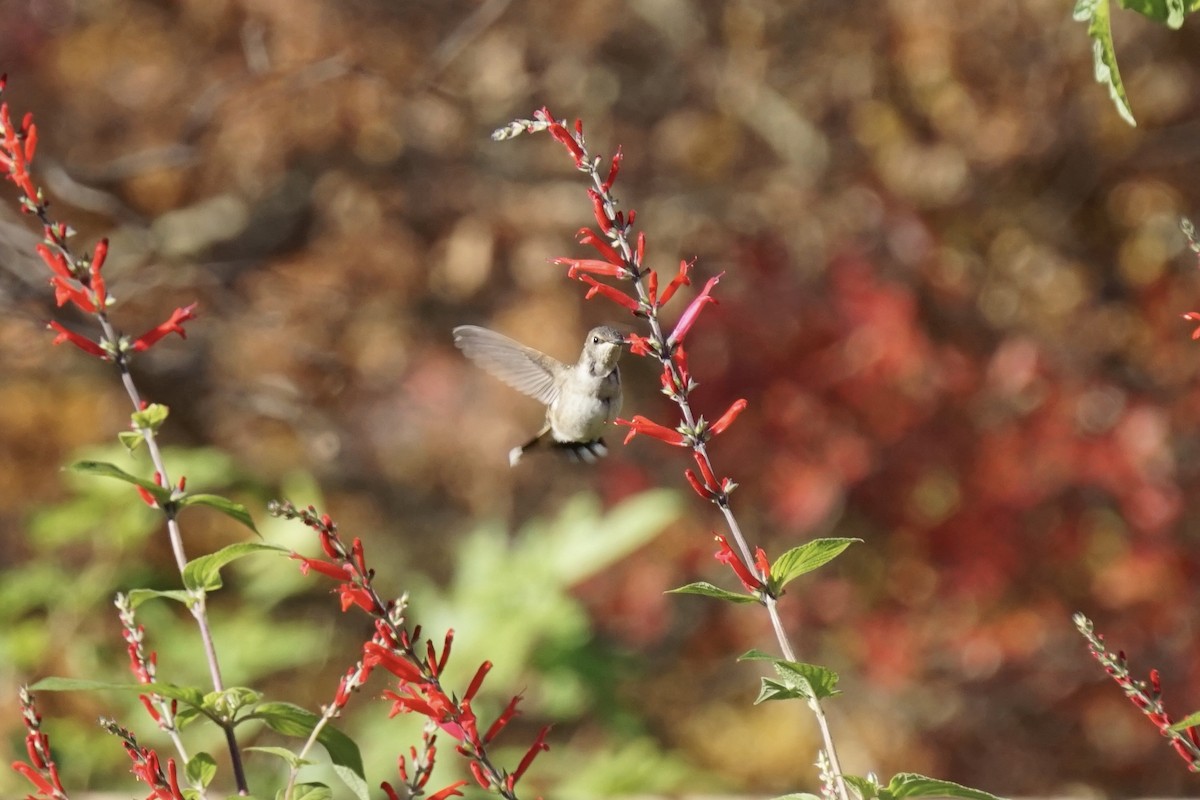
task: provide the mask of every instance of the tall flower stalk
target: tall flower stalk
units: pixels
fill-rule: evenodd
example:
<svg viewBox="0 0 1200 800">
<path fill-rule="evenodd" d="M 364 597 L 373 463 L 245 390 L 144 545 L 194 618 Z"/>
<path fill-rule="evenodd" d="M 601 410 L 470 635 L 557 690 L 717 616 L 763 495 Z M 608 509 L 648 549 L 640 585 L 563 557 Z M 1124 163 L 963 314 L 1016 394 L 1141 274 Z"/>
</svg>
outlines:
<svg viewBox="0 0 1200 800">
<path fill-rule="evenodd" d="M 68 225 L 53 218 L 43 190 L 33 180 L 29 171 L 37 151 L 38 131 L 31 114 L 25 114 L 20 124 L 13 123 L 7 101 L 0 103 L 0 166 L 8 180 L 19 188 L 21 210 L 40 221 L 44 240 L 35 248 L 50 273 L 50 280 L 59 308 L 69 303 L 93 321 L 99 334 L 84 335 L 52 320 L 47 327 L 56 332 L 54 344 L 69 343 L 88 354 L 112 364 L 133 407 L 132 430 L 122 439 L 132 448 L 144 444 L 155 470 L 154 482 L 137 479 L 110 465 L 88 465 L 83 467 L 128 481 L 135 486 L 146 503 L 161 510 L 176 567 L 182 576 L 188 561 L 178 517 L 186 497 L 184 476 L 174 483 L 158 442 L 157 432 L 167 415 L 166 407 L 148 404 L 139 390 L 129 368 L 134 354 L 144 352 L 171 333 L 187 338 L 183 324 L 195 317 L 196 304 L 174 309 L 167 320 L 134 338 L 119 333 L 109 315 L 116 299 L 108 293 L 103 271 L 107 256 L 109 242 L 102 238 L 90 253 L 76 251 L 69 240 L 76 234 Z M 223 692 L 225 686 L 206 608 L 206 588 L 188 586 L 188 608 L 198 628 L 213 690 Z M 223 728 L 238 791 L 248 792 L 241 754 L 232 725 Z M 8 80 L 0 75 L 0 97 Z"/>
<path fill-rule="evenodd" d="M 730 498 L 737 484 L 717 472 L 707 448 L 711 439 L 725 431 L 747 407 L 746 399 L 738 399 L 711 424 L 693 408 L 690 396 L 697 385 L 689 368 L 685 341 L 706 307 L 718 303 L 713 293 L 724 274 L 711 277 L 690 301 L 669 333 L 661 320 L 660 311 L 682 287 L 691 285 L 692 261 L 682 260 L 675 275 L 662 287 L 657 272 L 646 265 L 646 235 L 635 231 L 636 211 L 622 211 L 612 191 L 623 157 L 619 148 L 604 170 L 602 158 L 589 152 L 580 120 L 569 127 L 543 107 L 529 119 L 519 119 L 492 133 L 496 141 L 507 140 L 521 134 L 546 131 L 563 146 L 591 184 L 587 189 L 597 228 L 585 227 L 576 234 L 579 242 L 593 248 L 600 258 L 555 258 L 552 263 L 567 267 L 567 276 L 588 285 L 587 298 L 602 296 L 646 322 L 647 335 L 630 335 L 631 352 L 658 361 L 662 390 L 678 407 L 679 419 L 674 426 L 661 424 L 641 415 L 615 421 L 629 429 L 625 442 L 641 434 L 690 451 L 696 468 L 685 468 L 684 478 L 699 496 L 715 505 L 722 515 L 727 533 L 715 535 L 720 548 L 715 556 L 730 567 L 750 595 L 767 611 L 784 662 L 797 665 L 795 650 L 783 626 L 777 603 L 783 584 L 795 574 L 772 573 L 772 567 L 761 547 L 752 551 L 734 513 Z M 806 700 L 819 725 L 833 789 L 841 800 L 850 800 L 819 691 L 811 685 L 797 693 Z M 600 281 L 599 277 L 614 280 L 624 288 Z"/>
</svg>

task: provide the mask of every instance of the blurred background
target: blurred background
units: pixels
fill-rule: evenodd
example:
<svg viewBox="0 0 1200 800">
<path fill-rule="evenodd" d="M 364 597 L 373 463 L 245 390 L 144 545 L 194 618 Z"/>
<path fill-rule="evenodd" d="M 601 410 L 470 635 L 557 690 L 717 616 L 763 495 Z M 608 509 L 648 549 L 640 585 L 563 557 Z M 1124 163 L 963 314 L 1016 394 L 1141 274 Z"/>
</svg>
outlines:
<svg viewBox="0 0 1200 800">
<path fill-rule="evenodd" d="M 772 793 L 815 788 L 816 728 L 800 704 L 752 705 L 761 668 L 733 660 L 750 647 L 772 648 L 763 614 L 663 591 L 691 580 L 732 581 L 711 556 L 719 517 L 686 488 L 682 453 L 641 437 L 593 469 L 535 457 L 510 471 L 504 456 L 541 422 L 538 407 L 469 365 L 451 345 L 451 326 L 483 323 L 567 360 L 593 323 L 636 321 L 603 299 L 590 302 L 547 258 L 589 255 L 572 237 L 592 217 L 581 179 L 548 135 L 494 144 L 490 131 L 545 104 L 559 117 L 583 118 L 593 151 L 626 153 L 616 192 L 648 234 L 648 263 L 664 274 L 694 255 L 697 278 L 726 275 L 689 340 L 698 408 L 712 418 L 741 396 L 750 408 L 712 448 L 717 468 L 740 483 L 734 506 L 751 540 L 774 555 L 819 534 L 863 538 L 835 564 L 792 585 L 781 607 L 802 658 L 838 670 L 846 693 L 828 704 L 844 767 L 852 773 L 914 771 L 1008 795 L 1194 796 L 1195 777 L 1090 659 L 1069 618 L 1083 610 L 1142 674 L 1157 666 L 1176 717 L 1199 708 L 1200 349 L 1181 313 L 1200 307 L 1200 279 L 1178 223 L 1200 205 L 1200 27 L 1175 32 L 1114 9 L 1117 51 L 1140 128 L 1127 127 L 1093 78 L 1091 45 L 1066 0 L 834 2 L 663 0 L 0 0 L 0 64 L 15 113 L 34 112 L 41 135 L 35 174 L 85 250 L 109 235 L 108 282 L 117 326 L 135 336 L 193 300 L 201 317 L 134 363 L 144 394 L 172 408 L 163 436 L 190 488 L 227 494 L 250 507 L 267 541 L 311 549 L 303 530 L 265 517 L 268 498 L 318 503 L 364 543 L 386 591 L 412 591 L 413 614 L 435 637 L 454 626 L 460 687 L 484 657 L 497 663 L 480 708 L 496 710 L 523 690 L 527 714 L 505 735 L 512 766 L 543 722 L 557 723 L 528 790 L 566 797 L 646 793 Z M 131 409 L 109 366 L 50 341 L 47 318 L 90 331 L 54 300 L 32 246 L 40 238 L 5 184 L 0 215 L 0 722 L 12 759 L 23 755 L 15 686 L 50 674 L 127 681 L 112 595 L 120 589 L 177 585 L 163 533 L 125 485 L 61 472 L 75 459 L 100 456 L 133 471 L 146 466 L 113 444 Z M 235 565 L 212 603 L 227 679 L 313 708 L 329 699 L 368 629 L 292 563 L 261 556 Z M 131 697 L 84 693 L 39 696 L 69 786 L 136 792 L 118 744 L 101 740 L 94 717 L 117 713 L 151 744 L 159 740 Z M 387 721 L 377 676 L 341 724 L 365 746 L 371 785 L 394 777 L 394 756 L 416 741 L 402 720 Z M 196 639 L 179 608 L 150 602 L 140 608 L 165 681 L 203 679 Z M 628 359 L 626 411 L 674 423 L 650 364 Z M 248 536 L 227 518 L 197 508 L 183 518 L 193 556 Z M 443 785 L 463 771 L 445 746 Z M 28 791 L 3 770 L 0 795 Z"/>
</svg>

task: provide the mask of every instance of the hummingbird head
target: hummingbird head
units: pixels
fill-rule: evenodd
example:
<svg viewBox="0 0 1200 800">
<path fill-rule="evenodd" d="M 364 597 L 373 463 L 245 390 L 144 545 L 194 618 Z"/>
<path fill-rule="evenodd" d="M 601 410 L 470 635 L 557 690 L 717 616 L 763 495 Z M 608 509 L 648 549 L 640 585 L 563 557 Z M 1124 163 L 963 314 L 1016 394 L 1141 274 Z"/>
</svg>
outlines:
<svg viewBox="0 0 1200 800">
<path fill-rule="evenodd" d="M 605 375 L 614 369 L 620 357 L 623 347 L 628 344 L 626 335 L 614 327 L 608 326 L 598 326 L 589 332 L 585 341 L 583 353 L 592 374 L 599 375 Z"/>
</svg>

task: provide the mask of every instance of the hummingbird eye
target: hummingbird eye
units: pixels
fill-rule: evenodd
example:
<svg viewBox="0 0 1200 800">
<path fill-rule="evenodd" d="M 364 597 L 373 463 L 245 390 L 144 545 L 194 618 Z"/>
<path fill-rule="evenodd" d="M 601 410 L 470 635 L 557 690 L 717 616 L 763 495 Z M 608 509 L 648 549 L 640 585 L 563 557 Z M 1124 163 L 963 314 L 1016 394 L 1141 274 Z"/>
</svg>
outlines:
<svg viewBox="0 0 1200 800">
<path fill-rule="evenodd" d="M 592 343 L 598 345 L 600 342 L 600 337 L 598 336 L 593 336 L 592 339 Z"/>
</svg>

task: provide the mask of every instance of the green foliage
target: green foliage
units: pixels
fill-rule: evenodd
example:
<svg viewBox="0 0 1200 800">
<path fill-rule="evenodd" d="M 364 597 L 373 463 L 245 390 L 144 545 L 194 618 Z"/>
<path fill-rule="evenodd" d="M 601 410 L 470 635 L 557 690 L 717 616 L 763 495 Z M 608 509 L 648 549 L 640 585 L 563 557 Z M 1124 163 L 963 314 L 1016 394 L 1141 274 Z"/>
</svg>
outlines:
<svg viewBox="0 0 1200 800">
<path fill-rule="evenodd" d="M 188 494 L 178 500 L 178 504 L 181 508 L 196 505 L 203 505 L 217 510 L 246 527 L 257 535 L 258 531 L 249 512 L 245 506 L 218 495 L 210 494 Z"/>
<path fill-rule="evenodd" d="M 240 740 L 272 758 L 249 759 L 252 785 L 264 786 L 278 771 L 286 749 L 262 736 L 307 737 L 320 717 L 298 706 L 273 700 L 281 686 L 271 676 L 326 675 L 327 687 L 306 680 L 305 691 L 330 697 L 340 673 L 352 662 L 365 630 L 352 615 L 340 616 L 327 594 L 330 587 L 277 558 L 242 558 L 264 550 L 315 552 L 315 537 L 302 526 L 265 517 L 259 527 L 268 544 L 236 540 L 211 554 L 191 553 L 187 585 L 215 589 L 223 582 L 233 588 L 208 601 L 224 674 L 242 684 L 270 690 L 271 702 L 234 687 L 219 697 L 188 686 L 208 683 L 202 660 L 190 656 L 197 648 L 194 624 L 175 604 L 189 601 L 162 549 L 158 562 L 140 557 L 162 532 L 162 513 L 137 501 L 128 485 L 153 486 L 146 457 L 131 458 L 119 445 L 81 456 L 85 468 L 68 473 L 70 498 L 29 518 L 35 559 L 0 575 L 0 654 L 20 653 L 8 661 L 29 675 L 48 657 L 91 679 L 48 678 L 34 685 L 35 691 L 95 691 L 106 713 L 135 722 L 145 717 L 136 695 L 155 692 L 180 701 L 178 720 L 194 752 L 220 753 L 224 735 L 204 721 L 208 715 L 237 719 Z M 666 792 L 695 781 L 695 768 L 659 751 L 651 738 L 641 734 L 638 712 L 618 699 L 616 681 L 633 667 L 592 638 L 587 612 L 573 595 L 574 587 L 645 545 L 681 512 L 678 494 L 656 490 L 605 508 L 591 495 L 572 497 L 550 518 L 531 521 L 514 533 L 498 523 L 485 523 L 455 544 L 453 578 L 444 586 L 420 574 L 386 570 L 386 579 L 414 596 L 413 615 L 436 641 L 448 627 L 457 632 L 446 685 L 463 688 L 481 661 L 494 658 L 496 664 L 476 703 L 482 717 L 499 711 L 515 688 L 530 684 L 530 671 L 539 672 L 537 698 L 527 698 L 526 711 L 565 720 L 594 715 L 621 729 L 611 746 L 597 745 L 584 755 L 559 747 L 538 763 L 578 788 L 574 796 L 593 794 L 595 786 L 654 787 Z M 375 780 L 392 775 L 402 744 L 419 740 L 419 719 L 387 719 L 386 706 L 368 693 L 353 701 L 346 734 L 324 725 L 318 739 L 332 761 L 308 754 L 301 779 L 346 784 L 338 796 L 367 797 L 363 765 Z M 114 591 L 124 588 L 146 628 L 148 648 L 158 651 L 161 685 L 126 683 L 124 648 L 110 603 Z M 191 484 L 228 493 L 248 490 L 228 458 L 216 450 L 166 450 L 168 463 Z M 121 751 L 93 747 L 94 728 L 88 721 L 54 720 L 55 747 L 76 752 L 71 765 L 115 776 L 128 772 Z M 280 490 L 252 490 L 257 505 L 280 493 L 320 504 L 319 490 L 308 477 L 296 477 Z M 322 616 L 307 616 L 303 625 L 280 623 L 301 595 L 318 595 Z M 362 530 L 369 554 L 402 565 L 408 560 L 373 541 Z M 515 740 L 497 753 L 515 765 L 529 742 Z M 52 607 L 69 632 L 46 630 L 43 609 Z M 63 550 L 82 550 L 74 565 L 63 560 Z M 228 643 L 270 641 L 271 647 L 233 646 Z"/>
<path fill-rule="evenodd" d="M 1192 727 L 1200 725 L 1200 711 L 1196 711 L 1188 715 L 1183 719 L 1171 725 L 1170 730 L 1181 733 Z"/>
<path fill-rule="evenodd" d="M 701 595 L 740 604 L 759 602 L 758 598 L 751 594 L 734 592 L 720 588 L 711 583 L 702 581 L 689 584 L 670 590 L 666 593 Z"/>
<path fill-rule="evenodd" d="M 209 753 L 201 752 L 193 756 L 186 765 L 185 772 L 189 782 L 196 783 L 203 787 L 207 787 L 215 776 L 217 769 L 215 760 Z"/>
<path fill-rule="evenodd" d="M 261 720 L 274 732 L 300 739 L 307 739 L 322 719 L 311 711 L 290 703 L 261 703 L 246 718 L 250 720 Z M 330 762 L 353 771 L 355 775 L 362 776 L 362 756 L 354 740 L 330 724 L 324 724 L 317 734 L 317 739 L 329 754 Z"/>
<path fill-rule="evenodd" d="M 142 488 L 149 492 L 159 504 L 164 504 L 170 500 L 171 490 L 158 485 L 150 480 L 139 478 L 126 472 L 112 463 L 99 461 L 80 461 L 70 465 L 69 469 L 87 475 L 106 477 L 114 478 Z"/>
<path fill-rule="evenodd" d="M 836 688 L 838 674 L 822 666 L 785 660 L 757 650 L 751 650 L 740 657 L 738 661 L 766 661 L 771 663 L 777 674 L 779 680 L 763 678 L 759 696 L 755 701 L 755 705 L 770 700 L 799 699 L 822 699 L 841 693 Z"/>
<path fill-rule="evenodd" d="M 1077 0 L 1074 9 L 1074 19 L 1088 24 L 1088 34 L 1093 40 L 1094 68 L 1096 81 L 1107 86 L 1112 100 L 1122 118 L 1131 125 L 1136 124 L 1117 63 L 1112 34 L 1109 0 Z M 1118 0 L 1122 8 L 1135 11 L 1174 29 L 1181 28 L 1186 15 L 1200 10 L 1200 0 Z"/>
<path fill-rule="evenodd" d="M 919 798 L 962 798 L 966 800 L 1001 800 L 995 795 L 948 781 L 936 779 L 913 773 L 897 773 L 885 787 L 874 779 L 846 775 L 845 779 L 859 794 L 865 800 L 915 800 Z"/>
<path fill-rule="evenodd" d="M 211 591 L 221 588 L 222 584 L 220 573 L 221 568 L 236 560 L 256 552 L 268 551 L 287 554 L 287 549 L 273 545 L 250 542 L 242 542 L 229 545 L 215 552 L 194 559 L 185 566 L 182 577 L 185 588 L 194 591 L 200 590 Z"/>
<path fill-rule="evenodd" d="M 863 541 L 856 538 L 819 538 L 804 543 L 783 553 L 771 566 L 771 588 L 777 596 L 784 586 L 796 577 L 816 569 L 833 560 L 853 543 Z"/>
</svg>

